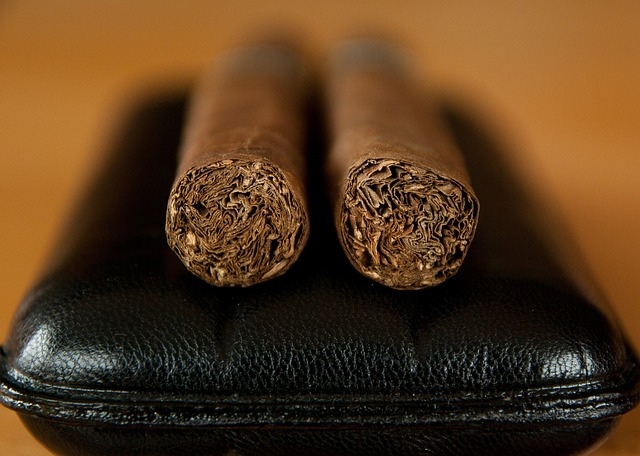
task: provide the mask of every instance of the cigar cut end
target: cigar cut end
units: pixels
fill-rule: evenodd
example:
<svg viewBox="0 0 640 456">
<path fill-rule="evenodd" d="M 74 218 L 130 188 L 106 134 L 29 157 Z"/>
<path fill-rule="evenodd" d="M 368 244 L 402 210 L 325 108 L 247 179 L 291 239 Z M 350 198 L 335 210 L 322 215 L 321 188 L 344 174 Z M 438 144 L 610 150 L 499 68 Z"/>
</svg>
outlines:
<svg viewBox="0 0 640 456">
<path fill-rule="evenodd" d="M 437 285 L 456 273 L 463 261 L 476 229 L 479 206 L 475 195 L 458 182 L 412 164 L 393 159 L 382 159 L 370 158 L 349 170 L 344 199 L 341 204 L 339 219 L 341 242 L 352 264 L 364 275 L 387 286 L 398 289 L 419 289 Z"/>
<path fill-rule="evenodd" d="M 169 198 L 166 221 L 167 242 L 190 271 L 207 282 L 217 286 L 248 286 L 282 275 L 298 257 L 308 237 L 309 225 L 305 207 L 280 169 L 265 159 L 227 159 L 189 169 L 175 184 Z"/>
</svg>

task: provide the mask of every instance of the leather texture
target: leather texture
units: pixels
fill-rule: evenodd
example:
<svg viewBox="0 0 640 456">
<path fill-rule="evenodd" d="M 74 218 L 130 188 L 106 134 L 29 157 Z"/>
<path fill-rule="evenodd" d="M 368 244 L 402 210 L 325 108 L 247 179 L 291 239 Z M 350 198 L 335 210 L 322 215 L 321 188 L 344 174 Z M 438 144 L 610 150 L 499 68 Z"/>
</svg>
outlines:
<svg viewBox="0 0 640 456">
<path fill-rule="evenodd" d="M 167 96 L 147 102 L 128 121 L 103 170 L 64 232 L 44 275 L 21 305 L 1 354 L 0 401 L 17 411 L 36 437 L 59 454 L 173 455 L 178 454 L 308 454 L 565 455 L 578 453 L 605 438 L 617 418 L 637 404 L 640 373 L 636 359 L 609 310 L 592 291 L 578 288 L 564 259 L 545 233 L 555 220 L 543 220 L 504 162 L 506 155 L 474 118 L 451 102 L 443 113 L 466 157 L 483 210 L 474 242 L 460 273 L 439 287 L 411 292 L 391 290 L 363 278 L 348 265 L 335 236 L 321 181 L 323 138 L 316 113 L 310 113 L 311 237 L 299 260 L 283 277 L 246 289 L 216 289 L 190 275 L 166 245 L 164 234 L 165 206 L 175 171 L 175 157 L 180 137 L 184 97 Z"/>
</svg>

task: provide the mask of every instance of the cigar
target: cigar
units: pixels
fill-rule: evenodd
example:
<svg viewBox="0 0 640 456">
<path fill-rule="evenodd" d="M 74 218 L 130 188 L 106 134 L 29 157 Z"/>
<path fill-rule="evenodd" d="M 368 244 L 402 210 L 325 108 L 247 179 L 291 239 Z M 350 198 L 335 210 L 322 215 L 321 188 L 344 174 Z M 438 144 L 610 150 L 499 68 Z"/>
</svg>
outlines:
<svg viewBox="0 0 640 456">
<path fill-rule="evenodd" d="M 245 287 L 274 278 L 286 272 L 299 256 L 308 238 L 309 226 L 305 184 L 304 127 L 304 72 L 301 60 L 293 49 L 277 44 L 261 44 L 232 50 L 215 61 L 196 86 L 192 95 L 182 142 L 179 153 L 176 177 L 169 198 L 166 216 L 166 233 L 168 244 L 192 273 L 213 285 Z"/>
<path fill-rule="evenodd" d="M 327 87 L 329 127 L 331 142 L 327 165 L 327 174 L 335 211 L 335 222 L 341 244 L 349 260 L 360 273 L 382 284 L 397 289 L 419 289 L 440 284 L 458 271 L 468 250 L 477 226 L 479 207 L 461 154 L 437 114 L 437 106 L 420 91 L 407 55 L 399 49 L 383 41 L 355 40 L 343 44 L 333 56 L 329 69 Z"/>
</svg>

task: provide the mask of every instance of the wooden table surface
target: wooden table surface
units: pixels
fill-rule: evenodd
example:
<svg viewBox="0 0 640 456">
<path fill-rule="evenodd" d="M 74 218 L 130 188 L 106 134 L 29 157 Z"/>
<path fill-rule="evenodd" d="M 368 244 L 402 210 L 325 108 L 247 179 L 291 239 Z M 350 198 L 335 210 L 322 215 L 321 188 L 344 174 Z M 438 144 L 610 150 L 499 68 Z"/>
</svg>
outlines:
<svg viewBox="0 0 640 456">
<path fill-rule="evenodd" d="M 405 42 L 417 56 L 423 76 L 434 87 L 466 98 L 486 109 L 537 186 L 562 211 L 587 260 L 636 348 L 640 348 L 639 302 L 640 240 L 640 7 L 636 1 L 392 1 L 188 1 L 68 0 L 53 2 L 46 0 L 0 1 L 0 340 L 5 339 L 15 308 L 33 280 L 74 200 L 103 158 L 99 154 L 130 99 L 151 89 L 181 85 L 192 78 L 213 55 L 248 35 L 286 25 L 299 30 L 316 59 L 342 37 L 365 31 L 387 34 Z M 3 407 L 0 411 L 0 453 L 4 455 L 49 455 L 26 431 L 13 413 Z M 607 442 L 592 454 L 600 456 L 640 455 L 640 411 L 629 412 Z"/>
</svg>

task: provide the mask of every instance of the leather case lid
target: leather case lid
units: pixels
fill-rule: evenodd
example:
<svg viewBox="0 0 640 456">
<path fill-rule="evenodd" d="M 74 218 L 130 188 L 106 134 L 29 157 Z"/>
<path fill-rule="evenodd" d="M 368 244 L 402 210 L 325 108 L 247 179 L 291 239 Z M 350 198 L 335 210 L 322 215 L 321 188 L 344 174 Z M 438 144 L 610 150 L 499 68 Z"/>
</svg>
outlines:
<svg viewBox="0 0 640 456">
<path fill-rule="evenodd" d="M 284 277 L 247 289 L 216 289 L 189 275 L 167 247 L 164 237 L 164 211 L 175 168 L 174 158 L 181 130 L 183 99 L 179 97 L 152 103 L 129 120 L 109 162 L 67 228 L 46 273 L 22 303 L 2 353 L 0 393 L 4 404 L 26 414 L 73 423 L 140 424 L 171 426 L 352 426 L 526 425 L 599 420 L 624 413 L 637 403 L 639 368 L 610 312 L 591 294 L 578 289 L 570 275 L 543 232 L 555 230 L 555 220 L 542 220 L 503 163 L 504 154 L 461 109 L 448 108 L 446 116 L 465 154 L 482 207 L 477 236 L 460 273 L 440 287 L 416 292 L 392 291 L 359 276 L 347 263 L 334 236 L 320 181 L 322 134 L 310 134 L 311 165 L 312 234 L 302 257 Z"/>
</svg>

